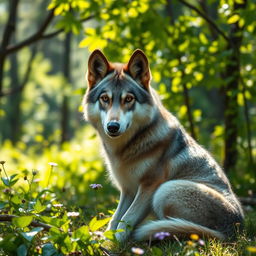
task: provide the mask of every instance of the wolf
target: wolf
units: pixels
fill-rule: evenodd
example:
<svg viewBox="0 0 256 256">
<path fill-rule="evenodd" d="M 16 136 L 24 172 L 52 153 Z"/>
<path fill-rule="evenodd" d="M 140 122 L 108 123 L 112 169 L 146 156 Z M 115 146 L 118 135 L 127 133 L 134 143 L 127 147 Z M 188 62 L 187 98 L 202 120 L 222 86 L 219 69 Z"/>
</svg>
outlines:
<svg viewBox="0 0 256 256">
<path fill-rule="evenodd" d="M 150 86 L 151 74 L 147 57 L 142 50 L 138 49 L 131 55 L 129 62 L 125 64 L 109 62 L 103 53 L 97 49 L 90 56 L 88 62 L 87 78 L 88 86 L 83 99 L 83 108 L 85 119 L 89 121 L 99 134 L 102 143 L 104 156 L 109 172 L 109 176 L 120 192 L 120 199 L 116 210 L 108 226 L 107 230 L 122 230 L 122 232 L 116 232 L 116 237 L 119 242 L 125 242 L 131 237 L 136 240 L 154 239 L 154 234 L 163 231 L 179 237 L 185 237 L 193 234 L 225 240 L 235 238 L 237 231 L 237 226 L 242 226 L 244 216 L 242 208 L 230 185 L 228 180 L 222 169 L 208 152 L 193 139 L 184 129 L 177 119 L 162 104 L 160 98 L 154 89 Z M 153 214 L 156 219 L 145 223 L 145 219 L 149 214 Z"/>
</svg>

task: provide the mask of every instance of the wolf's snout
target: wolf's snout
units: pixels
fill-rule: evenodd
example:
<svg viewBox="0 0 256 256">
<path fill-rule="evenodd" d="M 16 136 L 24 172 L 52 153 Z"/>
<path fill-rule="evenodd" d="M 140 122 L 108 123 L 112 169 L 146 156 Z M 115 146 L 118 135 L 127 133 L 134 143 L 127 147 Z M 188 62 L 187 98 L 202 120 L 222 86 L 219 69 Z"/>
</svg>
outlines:
<svg viewBox="0 0 256 256">
<path fill-rule="evenodd" d="M 112 121 L 107 124 L 107 129 L 109 133 L 114 134 L 118 133 L 119 129 L 120 129 L 120 125 L 119 123 L 115 121 Z"/>
</svg>

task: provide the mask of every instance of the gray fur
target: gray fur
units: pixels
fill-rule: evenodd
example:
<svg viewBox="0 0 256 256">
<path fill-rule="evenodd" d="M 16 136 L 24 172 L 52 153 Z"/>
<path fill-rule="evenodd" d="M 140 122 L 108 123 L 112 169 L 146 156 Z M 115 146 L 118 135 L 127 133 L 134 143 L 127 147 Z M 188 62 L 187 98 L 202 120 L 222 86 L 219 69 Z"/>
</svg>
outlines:
<svg viewBox="0 0 256 256">
<path fill-rule="evenodd" d="M 104 146 L 105 158 L 109 171 L 110 177 L 121 193 L 119 205 L 107 229 L 125 229 L 115 235 L 120 242 L 126 241 L 134 228 L 134 238 L 139 239 L 149 239 L 155 232 L 168 231 L 175 235 L 196 233 L 221 239 L 235 238 L 237 225 L 242 225 L 244 215 L 240 204 L 233 192 L 230 184 L 222 169 L 208 152 L 190 137 L 175 117 L 165 109 L 155 91 L 151 88 L 142 87 L 139 83 L 126 74 L 121 77 L 114 76 L 115 72 L 108 74 L 92 88 L 88 89 L 84 99 L 85 116 L 98 131 Z M 104 116 L 97 100 L 102 91 L 110 91 L 112 95 L 116 99 L 114 109 L 119 111 L 123 119 L 119 122 L 127 122 L 126 128 L 118 137 L 110 138 L 104 131 L 102 125 L 107 117 L 107 112 Z M 118 99 L 124 91 L 133 93 L 135 97 L 135 103 L 128 113 L 122 111 L 121 104 Z M 149 213 L 154 213 L 158 220 L 147 224 L 140 224 Z M 139 59 L 143 53 L 140 51 L 135 53 Z M 144 74 L 150 74 L 149 70 L 143 70 Z"/>
</svg>

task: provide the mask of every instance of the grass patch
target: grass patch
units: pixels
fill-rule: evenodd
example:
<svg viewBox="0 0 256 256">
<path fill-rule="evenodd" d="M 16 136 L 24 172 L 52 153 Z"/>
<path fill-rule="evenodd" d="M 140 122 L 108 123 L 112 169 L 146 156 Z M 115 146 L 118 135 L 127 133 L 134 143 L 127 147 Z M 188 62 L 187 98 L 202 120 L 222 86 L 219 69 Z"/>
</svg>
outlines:
<svg viewBox="0 0 256 256">
<path fill-rule="evenodd" d="M 55 146 L 43 148 L 29 147 L 23 144 L 18 145 L 15 149 L 7 143 L 1 150 L 0 211 L 0 255 L 16 255 L 20 256 L 31 255 L 56 256 L 67 255 L 150 255 L 154 256 L 167 255 L 226 255 L 256 255 L 256 209 L 251 208 L 246 214 L 245 228 L 243 232 L 234 243 L 224 243 L 214 240 L 205 240 L 196 236 L 186 240 L 167 240 L 152 242 L 130 242 L 125 245 L 120 245 L 115 241 L 114 232 L 104 232 L 105 227 L 117 204 L 118 193 L 106 179 L 105 170 L 97 151 L 98 147 L 92 132 L 88 130 L 85 144 L 81 146 L 81 138 L 65 145 L 61 150 Z"/>
</svg>

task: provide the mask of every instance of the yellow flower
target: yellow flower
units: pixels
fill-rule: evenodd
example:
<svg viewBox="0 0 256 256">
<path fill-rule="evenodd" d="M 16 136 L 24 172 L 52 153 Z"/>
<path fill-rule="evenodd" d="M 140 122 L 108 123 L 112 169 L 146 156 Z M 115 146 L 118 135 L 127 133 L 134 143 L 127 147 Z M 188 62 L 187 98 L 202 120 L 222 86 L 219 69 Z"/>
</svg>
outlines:
<svg viewBox="0 0 256 256">
<path fill-rule="evenodd" d="M 245 249 L 248 249 L 246 250 L 252 253 L 256 253 L 256 246 L 249 246 Z"/>
<path fill-rule="evenodd" d="M 197 241 L 199 238 L 200 237 L 196 234 L 191 234 L 190 237 L 192 240 Z"/>
<path fill-rule="evenodd" d="M 187 245 L 192 246 L 194 246 L 194 242 L 189 240 L 188 242 L 187 240 Z"/>
</svg>

